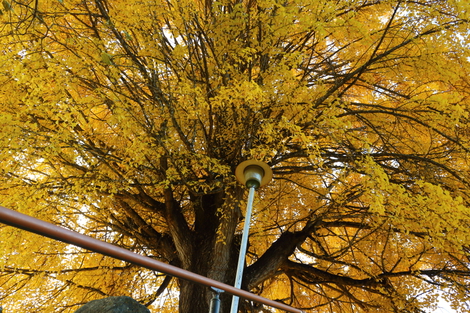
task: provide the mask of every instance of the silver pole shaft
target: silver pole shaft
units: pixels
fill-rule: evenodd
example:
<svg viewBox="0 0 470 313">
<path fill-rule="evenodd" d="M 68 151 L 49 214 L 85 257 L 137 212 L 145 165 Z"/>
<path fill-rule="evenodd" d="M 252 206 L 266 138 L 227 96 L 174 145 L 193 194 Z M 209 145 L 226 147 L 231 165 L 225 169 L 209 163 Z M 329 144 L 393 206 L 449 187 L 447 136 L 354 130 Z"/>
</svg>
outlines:
<svg viewBox="0 0 470 313">
<path fill-rule="evenodd" d="M 248 239 L 249 231 L 251 220 L 252 209 L 255 191 L 255 186 L 249 188 L 249 193 L 247 206 L 242 238 L 239 255 L 235 283 L 235 288 L 240 288 L 243 276 L 244 265 Z M 237 313 L 238 311 L 239 298 L 237 296 L 233 296 L 232 301 L 231 309 L 230 313 Z"/>
</svg>

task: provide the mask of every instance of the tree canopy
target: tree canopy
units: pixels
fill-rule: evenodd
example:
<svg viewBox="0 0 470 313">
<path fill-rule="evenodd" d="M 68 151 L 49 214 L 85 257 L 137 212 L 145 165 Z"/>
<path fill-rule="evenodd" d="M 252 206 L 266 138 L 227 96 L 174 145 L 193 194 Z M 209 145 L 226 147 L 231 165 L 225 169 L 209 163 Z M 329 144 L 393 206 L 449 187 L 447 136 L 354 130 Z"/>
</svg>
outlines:
<svg viewBox="0 0 470 313">
<path fill-rule="evenodd" d="M 433 308 L 441 295 L 459 312 L 468 312 L 470 296 L 470 125 L 470 45 L 469 31 L 470 5 L 467 0 L 219 0 L 3 0 L 0 18 L 0 205 L 16 210 L 229 284 L 234 283 L 247 191 L 234 177 L 235 167 L 246 159 L 265 161 L 274 171 L 274 181 L 257 191 L 242 288 L 310 312 L 391 312 L 416 313 Z M 156 312 L 208 312 L 211 290 L 0 224 L 0 302 L 7 312 L 73 312 L 87 301 L 108 296 L 129 295 Z M 274 312 L 242 299 L 239 312 Z M 231 298 L 223 296 L 222 312 L 227 313 Z"/>
</svg>

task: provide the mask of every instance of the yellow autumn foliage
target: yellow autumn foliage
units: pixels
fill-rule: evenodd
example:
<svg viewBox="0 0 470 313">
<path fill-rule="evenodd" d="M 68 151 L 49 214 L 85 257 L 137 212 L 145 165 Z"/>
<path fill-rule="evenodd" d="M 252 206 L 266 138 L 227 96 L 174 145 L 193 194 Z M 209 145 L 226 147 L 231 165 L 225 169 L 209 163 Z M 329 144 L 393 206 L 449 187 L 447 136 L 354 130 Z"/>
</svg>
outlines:
<svg viewBox="0 0 470 313">
<path fill-rule="evenodd" d="M 431 1 L 383 0 L 283 0 L 171 0 L 140 1 L 104 0 L 4 0 L 0 16 L 0 205 L 7 207 L 232 285 L 234 281 L 247 193 L 234 177 L 234 169 L 247 158 L 267 162 L 274 171 L 274 181 L 257 191 L 243 283 L 245 289 L 310 312 L 421 312 L 434 309 L 441 295 L 460 312 L 468 312 L 470 289 L 470 177 L 469 173 L 470 51 L 469 27 L 470 3 L 462 0 Z M 6 312 L 73 312 L 88 301 L 109 296 L 129 295 L 156 312 L 208 312 L 211 290 L 0 224 L 0 304 Z M 275 312 L 242 299 L 239 312 Z M 231 298 L 222 294 L 222 312 L 228 312 Z"/>
</svg>

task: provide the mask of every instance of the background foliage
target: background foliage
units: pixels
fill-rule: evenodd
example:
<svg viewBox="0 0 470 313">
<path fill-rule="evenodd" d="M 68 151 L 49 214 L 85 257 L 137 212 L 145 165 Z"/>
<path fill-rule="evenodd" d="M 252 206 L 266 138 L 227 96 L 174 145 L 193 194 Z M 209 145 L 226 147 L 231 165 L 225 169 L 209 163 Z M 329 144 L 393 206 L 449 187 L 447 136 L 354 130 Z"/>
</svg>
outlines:
<svg viewBox="0 0 470 313">
<path fill-rule="evenodd" d="M 238 1 L 152 0 L 132 1 L 109 0 L 3 0 L 0 21 L 0 200 L 2 205 L 227 283 L 233 283 L 246 197 L 245 188 L 234 181 L 233 171 L 245 159 L 265 160 L 274 170 L 274 181 L 258 192 L 243 285 L 248 290 L 311 312 L 419 312 L 434 306 L 440 293 L 460 312 L 469 312 L 469 129 L 469 4 L 462 0 L 403 1 L 381 0 L 252 0 Z M 206 312 L 211 294 L 207 289 L 1 225 L 0 300 L 7 312 L 72 312 L 87 301 L 111 295 L 129 295 L 159 312 Z M 243 302 L 240 310 L 247 312 L 269 312 L 255 304 Z M 224 313 L 231 298 L 223 298 Z"/>
</svg>

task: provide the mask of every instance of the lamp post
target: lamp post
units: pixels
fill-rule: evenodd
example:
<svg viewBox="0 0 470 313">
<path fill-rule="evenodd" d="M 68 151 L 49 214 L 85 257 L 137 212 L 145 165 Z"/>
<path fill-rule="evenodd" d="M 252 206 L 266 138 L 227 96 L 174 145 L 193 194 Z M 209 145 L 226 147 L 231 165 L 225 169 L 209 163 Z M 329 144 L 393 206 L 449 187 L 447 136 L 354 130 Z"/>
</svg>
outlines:
<svg viewBox="0 0 470 313">
<path fill-rule="evenodd" d="M 242 237 L 238 261 L 236 277 L 234 287 L 240 289 L 242 280 L 249 231 L 251 220 L 251 216 L 255 190 L 260 187 L 266 185 L 272 178 L 273 173 L 270 167 L 264 162 L 253 160 L 246 160 L 237 166 L 235 173 L 235 175 L 238 181 L 243 184 L 249 189 L 249 193 Z M 239 299 L 236 295 L 232 297 L 231 313 L 237 313 L 238 309 Z"/>
</svg>

